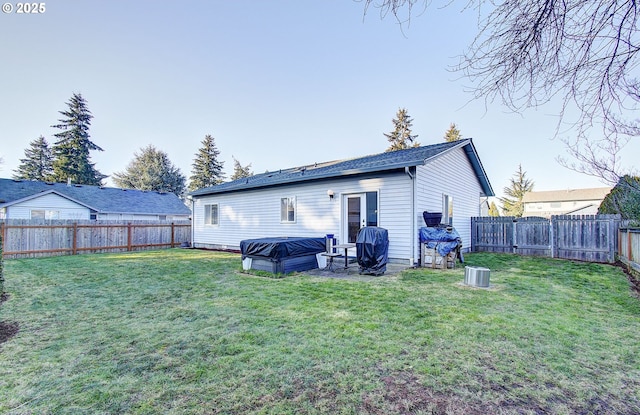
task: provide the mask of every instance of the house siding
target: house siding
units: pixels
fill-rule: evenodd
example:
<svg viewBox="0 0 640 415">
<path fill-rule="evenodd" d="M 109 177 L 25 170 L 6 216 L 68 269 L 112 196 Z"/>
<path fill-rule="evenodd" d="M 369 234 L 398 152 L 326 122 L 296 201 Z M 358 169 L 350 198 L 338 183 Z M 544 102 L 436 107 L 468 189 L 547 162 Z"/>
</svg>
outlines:
<svg viewBox="0 0 640 415">
<path fill-rule="evenodd" d="M 588 214 L 593 215 L 597 213 L 602 200 L 583 200 L 581 201 L 544 202 L 525 202 L 523 215 L 524 217 L 537 216 L 549 218 L 553 215 L 574 214 Z"/>
<path fill-rule="evenodd" d="M 31 210 L 42 210 L 57 211 L 59 215 L 57 219 L 71 219 L 84 220 L 89 219 L 89 209 L 74 202 L 68 199 L 52 193 L 27 200 L 7 207 L 6 214 L 6 219 L 31 219 Z"/>
<path fill-rule="evenodd" d="M 265 189 L 196 197 L 193 208 L 194 246 L 228 249 L 239 249 L 240 241 L 247 239 L 288 236 L 303 237 L 323 237 L 328 233 L 334 233 L 339 240 L 342 234 L 341 214 L 344 208 L 344 195 L 378 191 L 378 225 L 389 230 L 389 259 L 408 259 L 411 251 L 411 181 L 405 173 L 393 173 L 375 177 L 338 179 L 274 187 Z M 296 223 L 280 223 L 280 202 L 282 197 L 296 197 Z M 204 225 L 204 207 L 208 204 L 219 204 L 219 225 Z M 334 191 L 334 198 L 330 199 L 326 194 L 329 189 Z"/>
<path fill-rule="evenodd" d="M 443 194 L 453 197 L 453 226 L 460 235 L 463 245 L 463 251 L 467 252 L 470 248 L 471 234 L 471 217 L 480 216 L 480 196 L 482 188 L 473 170 L 463 149 L 456 149 L 439 156 L 424 166 L 417 166 L 416 179 L 417 192 L 416 201 L 416 222 L 418 227 L 426 226 L 422 217 L 422 211 L 439 212 L 443 211 Z"/>
</svg>

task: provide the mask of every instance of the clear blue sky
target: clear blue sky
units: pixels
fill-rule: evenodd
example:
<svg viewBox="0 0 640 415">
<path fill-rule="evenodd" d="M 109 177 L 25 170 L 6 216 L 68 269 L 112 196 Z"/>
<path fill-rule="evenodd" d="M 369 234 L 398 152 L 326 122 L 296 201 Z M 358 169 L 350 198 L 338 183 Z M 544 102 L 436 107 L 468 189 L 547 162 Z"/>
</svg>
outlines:
<svg viewBox="0 0 640 415">
<path fill-rule="evenodd" d="M 41 15 L 0 14 L 0 154 L 4 161 L 0 168 L 0 177 L 11 177 L 30 142 L 42 135 L 53 144 L 53 125 L 74 91 L 82 94 L 94 116 L 91 131 L 92 140 L 106 151 L 91 153 L 98 170 L 107 175 L 123 170 L 141 148 L 151 144 L 166 152 L 173 163 L 189 178 L 193 159 L 206 133 L 214 136 L 228 175 L 233 171 L 233 156 L 257 173 L 316 162 L 367 155 L 384 151 L 388 144 L 383 134 L 393 129 L 392 119 L 399 107 L 405 107 L 414 120 L 413 131 L 422 145 L 440 142 L 451 122 L 455 122 L 464 137 L 472 137 L 496 194 L 500 195 L 520 163 L 537 190 L 605 186 L 597 180 L 562 168 L 554 159 L 564 153 L 564 145 L 554 137 L 557 108 L 550 106 L 515 115 L 497 102 L 486 107 L 464 91 L 469 82 L 448 70 L 476 34 L 476 15 L 472 12 L 462 12 L 455 6 L 444 9 L 430 7 L 426 13 L 414 15 L 410 26 L 401 29 L 391 17 L 381 21 L 376 9 L 364 17 L 364 4 L 350 0 L 230 1 L 57 1 L 45 1 L 46 11 Z M 631 163 L 640 153 L 637 141 L 627 149 L 627 163 Z"/>
</svg>

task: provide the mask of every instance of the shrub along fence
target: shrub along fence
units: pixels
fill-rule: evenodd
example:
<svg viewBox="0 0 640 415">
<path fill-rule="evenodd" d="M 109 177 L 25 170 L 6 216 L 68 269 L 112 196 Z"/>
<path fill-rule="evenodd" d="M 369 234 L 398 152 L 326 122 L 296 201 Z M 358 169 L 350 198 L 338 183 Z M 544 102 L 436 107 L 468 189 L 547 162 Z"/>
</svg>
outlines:
<svg viewBox="0 0 640 415">
<path fill-rule="evenodd" d="M 12 219 L 0 223 L 0 233 L 2 237 L 4 248 L 2 253 L 5 258 L 15 258 L 65 255 L 92 252 L 116 252 L 176 247 L 189 242 L 191 233 L 191 225 L 190 221 L 171 222 L 167 221 L 134 221 L 130 222 L 110 221 L 84 221 L 54 220 L 40 221 Z"/>
<path fill-rule="evenodd" d="M 516 218 L 512 217 L 473 217 L 471 223 L 471 250 L 477 252 L 508 252 L 526 255 L 580 260 L 592 262 L 615 263 L 618 250 L 618 229 L 620 221 L 620 215 L 562 215 L 553 216 L 549 219 L 537 217 Z"/>
</svg>

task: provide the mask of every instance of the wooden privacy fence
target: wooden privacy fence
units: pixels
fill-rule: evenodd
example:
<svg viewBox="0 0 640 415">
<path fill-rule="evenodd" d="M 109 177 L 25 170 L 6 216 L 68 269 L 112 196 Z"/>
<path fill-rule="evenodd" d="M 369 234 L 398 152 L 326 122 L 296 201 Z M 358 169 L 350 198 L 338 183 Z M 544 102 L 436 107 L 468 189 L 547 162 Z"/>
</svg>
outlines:
<svg viewBox="0 0 640 415">
<path fill-rule="evenodd" d="M 512 217 L 474 217 L 471 221 L 471 250 L 475 252 L 507 252 L 535 256 L 545 256 L 556 258 L 572 259 L 592 262 L 611 263 L 615 262 L 618 242 L 618 228 L 620 221 L 619 215 L 563 215 L 561 216 L 552 216 L 550 220 L 545 218 L 533 217 L 518 218 Z"/>
<path fill-rule="evenodd" d="M 619 243 L 619 256 L 621 260 L 632 269 L 640 273 L 640 227 L 621 226 L 618 233 Z"/>
<path fill-rule="evenodd" d="M 176 247 L 190 241 L 191 225 L 189 221 L 172 222 L 164 221 L 137 221 L 131 222 L 109 221 L 78 221 L 56 220 L 39 221 L 27 220 L 8 220 L 0 223 L 0 231 L 4 245 L 3 257 L 11 258 L 49 256 L 75 254 L 90 252 L 114 252 Z"/>
</svg>

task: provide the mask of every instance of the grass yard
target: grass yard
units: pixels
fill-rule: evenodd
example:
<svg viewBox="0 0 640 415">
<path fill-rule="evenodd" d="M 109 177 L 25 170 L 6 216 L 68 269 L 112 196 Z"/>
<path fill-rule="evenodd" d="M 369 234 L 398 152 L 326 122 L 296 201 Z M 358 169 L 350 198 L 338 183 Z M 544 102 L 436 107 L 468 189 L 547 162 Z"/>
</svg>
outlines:
<svg viewBox="0 0 640 415">
<path fill-rule="evenodd" d="M 603 265 L 495 254 L 466 254 L 466 264 L 490 267 L 492 289 L 475 289 L 463 286 L 464 267 L 446 271 L 417 269 L 364 282 L 294 275 L 278 280 L 242 273 L 238 254 L 178 249 L 136 253 L 87 255 L 5 261 L 7 299 L 0 307 L 1 326 L 14 331 L 0 346 L 0 414 L 536 414 L 640 414 L 640 300 L 632 294 L 625 274 L 619 268 Z"/>
</svg>

